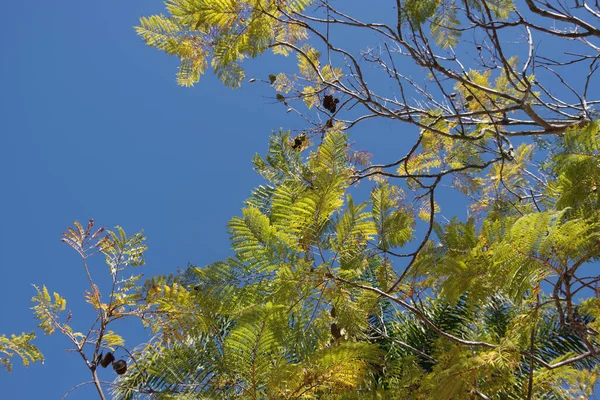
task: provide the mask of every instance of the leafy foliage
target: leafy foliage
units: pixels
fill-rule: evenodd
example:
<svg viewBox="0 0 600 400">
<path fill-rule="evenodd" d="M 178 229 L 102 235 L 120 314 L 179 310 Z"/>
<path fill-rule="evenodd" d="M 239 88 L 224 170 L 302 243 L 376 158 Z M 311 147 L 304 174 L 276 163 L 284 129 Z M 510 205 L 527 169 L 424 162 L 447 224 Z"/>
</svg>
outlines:
<svg viewBox="0 0 600 400">
<path fill-rule="evenodd" d="M 239 87 L 245 74 L 239 63 L 246 58 L 257 56 L 273 45 L 276 53 L 287 55 L 289 51 L 286 46 L 293 45 L 306 37 L 305 30 L 302 26 L 292 26 L 278 22 L 277 18 L 289 12 L 301 11 L 310 4 L 312 0 L 298 0 L 277 2 L 252 0 L 173 0 L 166 3 L 170 16 L 158 15 L 140 18 L 140 25 L 135 29 L 147 44 L 179 58 L 181 62 L 177 78 L 178 83 L 184 86 L 190 86 L 197 82 L 205 71 L 209 63 L 221 81 L 229 87 Z M 276 41 L 287 45 L 274 46 Z"/>
<path fill-rule="evenodd" d="M 44 358 L 42 354 L 39 350 L 31 341 L 35 338 L 35 334 L 32 332 L 30 333 L 23 333 L 19 335 L 12 334 L 10 338 L 5 335 L 0 335 L 0 353 L 4 353 L 5 357 L 0 357 L 0 364 L 4 366 L 9 372 L 12 370 L 12 364 L 9 358 L 17 354 L 21 359 L 24 366 L 28 366 L 30 362 L 43 362 Z"/>
<path fill-rule="evenodd" d="M 454 220 L 434 226 L 440 245 L 425 247 L 410 274 L 412 282 L 400 285 L 396 296 L 384 294 L 397 278 L 386 252 L 411 242 L 416 211 L 402 205 L 403 191 L 386 181 L 374 184 L 369 201 L 357 205 L 350 194 L 343 198 L 353 166 L 348 159 L 346 136 L 332 128 L 304 162 L 290 151 L 289 133 L 281 132 L 272 135 L 268 161 L 255 156 L 256 169 L 269 177 L 273 188 L 266 197 L 262 188 L 255 192 L 240 217 L 234 217 L 229 224 L 234 258 L 202 268 L 190 267 L 177 287 L 186 294 L 176 296 L 168 308 L 160 308 L 166 315 L 195 314 L 177 327 L 179 337 L 164 326 L 163 335 L 134 353 L 131 373 L 118 379 L 115 398 L 133 399 L 149 393 L 178 396 L 254 398 L 361 398 L 363 390 L 390 397 L 467 398 L 475 390 L 501 398 L 523 398 L 530 387 L 541 396 L 564 398 L 578 390 L 590 391 L 595 360 L 554 365 L 586 351 L 585 339 L 563 321 L 578 317 L 539 298 L 542 282 L 562 275 L 566 270 L 596 257 L 597 226 L 588 219 L 567 219 L 568 210 L 533 212 L 519 217 L 498 218 L 494 213 L 478 224 L 473 218 L 464 223 Z M 436 296 L 430 290 L 438 287 Z"/>
</svg>

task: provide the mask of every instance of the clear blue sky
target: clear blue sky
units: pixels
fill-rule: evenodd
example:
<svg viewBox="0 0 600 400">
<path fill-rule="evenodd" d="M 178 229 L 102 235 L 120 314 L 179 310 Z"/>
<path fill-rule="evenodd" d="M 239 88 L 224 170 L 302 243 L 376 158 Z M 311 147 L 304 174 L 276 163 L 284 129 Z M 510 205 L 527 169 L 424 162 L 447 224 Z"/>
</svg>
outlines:
<svg viewBox="0 0 600 400">
<path fill-rule="evenodd" d="M 209 74 L 193 89 L 178 87 L 175 82 L 177 60 L 146 46 L 133 30 L 140 16 L 163 12 L 163 1 L 138 0 L 94 2 L 67 0 L 56 3 L 39 0 L 6 2 L 3 6 L 3 20 L 0 26 L 0 183 L 0 265 L 4 284 L 0 294 L 1 316 L 0 333 L 17 333 L 34 330 L 30 299 L 35 293 L 31 284 L 44 285 L 66 297 L 75 329 L 86 329 L 92 309 L 81 300 L 87 282 L 77 254 L 60 241 L 62 231 L 76 219 L 84 223 L 90 218 L 109 228 L 120 224 L 129 234 L 143 228 L 148 240 L 147 264 L 142 271 L 146 276 L 173 273 L 191 263 L 201 266 L 224 258 L 230 251 L 225 225 L 230 217 L 237 214 L 252 188 L 262 182 L 252 169 L 251 156 L 266 151 L 270 130 L 302 126 L 301 120 L 272 100 L 274 93 L 265 86 L 248 84 L 238 91 L 229 90 Z M 0 370 L 1 399 L 60 399 L 72 386 L 91 379 L 78 354 L 64 354 L 70 343 L 58 334 L 37 341 L 46 357 L 46 364 L 23 368 L 17 358 L 12 375 Z M 368 148 L 379 162 L 392 161 L 403 152 L 408 127 L 383 123 L 367 124 L 352 136 L 358 148 Z M 248 75 L 263 78 L 279 71 L 282 59 L 270 56 L 246 63 Z M 148 337 L 135 324 L 125 324 L 121 330 L 131 347 Z M 97 398 L 90 384 L 69 394 L 69 400 Z M 458 203 L 455 210 L 446 209 L 445 215 L 464 218 L 467 210 Z M 94 264 L 96 276 L 105 276 L 108 268 L 99 260 Z M 112 370 L 100 370 L 100 379 L 113 380 Z M 347 37 L 355 43 L 361 38 Z"/>
</svg>

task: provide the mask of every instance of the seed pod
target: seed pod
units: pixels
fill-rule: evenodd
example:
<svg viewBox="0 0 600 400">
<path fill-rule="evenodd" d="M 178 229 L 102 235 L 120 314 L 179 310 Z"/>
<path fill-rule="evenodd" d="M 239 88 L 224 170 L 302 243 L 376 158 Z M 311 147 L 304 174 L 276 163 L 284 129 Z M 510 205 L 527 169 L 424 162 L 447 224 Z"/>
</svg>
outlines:
<svg viewBox="0 0 600 400">
<path fill-rule="evenodd" d="M 323 107 L 332 113 L 334 113 L 336 109 L 337 104 L 339 103 L 339 99 L 335 98 L 331 95 L 325 95 L 323 101 Z"/>
<path fill-rule="evenodd" d="M 121 375 L 126 373 L 127 369 L 127 364 L 125 360 L 119 360 L 112 363 L 113 367 L 113 368 L 117 374 Z"/>
<path fill-rule="evenodd" d="M 303 150 L 303 148 L 307 141 L 307 138 L 304 132 L 293 139 L 292 149 L 297 150 Z"/>
<path fill-rule="evenodd" d="M 109 364 L 115 360 L 115 359 L 114 355 L 110 352 L 108 352 L 100 362 L 100 365 L 104 368 L 106 368 Z"/>
<path fill-rule="evenodd" d="M 341 330 L 336 323 L 332 323 L 330 326 L 330 329 L 332 337 L 336 340 L 340 339 L 342 337 L 342 333 Z"/>
</svg>

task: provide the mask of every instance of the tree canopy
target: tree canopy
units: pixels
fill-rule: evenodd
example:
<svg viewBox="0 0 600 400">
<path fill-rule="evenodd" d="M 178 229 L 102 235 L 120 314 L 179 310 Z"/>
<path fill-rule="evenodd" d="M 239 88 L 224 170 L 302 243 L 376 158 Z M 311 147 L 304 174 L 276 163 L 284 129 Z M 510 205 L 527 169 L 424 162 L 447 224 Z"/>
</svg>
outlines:
<svg viewBox="0 0 600 400">
<path fill-rule="evenodd" d="M 137 31 L 146 43 L 182 60 L 176 77 L 180 85 L 193 86 L 210 66 L 224 84 L 236 89 L 244 82 L 269 86 L 277 105 L 302 118 L 302 128 L 272 132 L 267 153 L 253 158 L 254 170 L 264 178 L 229 224 L 232 256 L 207 266 L 191 266 L 176 276 L 156 276 L 140 284 L 140 275 L 123 278 L 126 270 L 143 265 L 145 246 L 141 233 L 128 237 L 122 227 L 107 233 L 76 223 L 63 237 L 81 256 L 91 285 L 85 297 L 99 316 L 86 334 L 73 331 L 61 296 L 37 287 L 34 311 L 44 333 L 59 331 L 69 338 L 89 369 L 102 399 L 105 395 L 95 369 L 112 364 L 119 376 L 108 388 L 115 399 L 195 399 L 199 398 L 300 399 L 567 399 L 591 397 L 598 374 L 600 311 L 597 268 L 600 255 L 600 163 L 600 129 L 596 72 L 600 55 L 600 4 L 583 1 L 438 0 L 348 4 L 331 1 L 289 0 L 173 0 L 166 2 L 167 14 L 141 18 Z M 370 122 L 390 121 L 406 143 L 395 159 L 374 163 L 376 155 L 353 145 L 352 138 L 375 128 Z M 296 70 L 265 71 L 264 76 L 247 78 L 242 65 L 270 50 L 278 56 L 296 56 Z M 137 317 L 153 332 L 148 341 L 133 347 L 109 328 L 114 320 Z M 26 363 L 43 357 L 31 342 L 33 334 L 0 338 L 0 353 L 21 355 Z M 87 268 L 86 259 L 98 253 L 105 255 L 113 284 L 102 291 Z M 129 360 L 111 360 L 107 352 L 117 347 L 128 348 Z M 468 211 L 466 219 L 442 213 L 458 203 Z"/>
</svg>

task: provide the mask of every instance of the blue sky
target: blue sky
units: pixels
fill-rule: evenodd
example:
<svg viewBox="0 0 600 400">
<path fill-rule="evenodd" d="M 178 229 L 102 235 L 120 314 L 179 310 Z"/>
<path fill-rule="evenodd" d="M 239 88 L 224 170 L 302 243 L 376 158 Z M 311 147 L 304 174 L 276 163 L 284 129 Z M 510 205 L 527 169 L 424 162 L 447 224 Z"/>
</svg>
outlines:
<svg viewBox="0 0 600 400">
<path fill-rule="evenodd" d="M 81 300 L 87 281 L 77 254 L 60 241 L 61 234 L 75 219 L 84 223 L 90 218 L 109 228 L 120 224 L 129 234 L 142 229 L 148 238 L 147 264 L 141 271 L 147 276 L 173 273 L 191 263 L 201 266 L 224 258 L 230 251 L 225 225 L 231 216 L 239 214 L 243 201 L 261 180 L 252 170 L 251 157 L 266 150 L 271 130 L 302 126 L 302 121 L 273 100 L 274 94 L 266 85 L 246 84 L 238 91 L 225 88 L 213 75 L 206 75 L 195 88 L 180 88 L 175 83 L 177 60 L 146 46 L 133 29 L 140 16 L 163 12 L 163 2 L 138 0 L 94 2 L 67 0 L 57 3 L 35 0 L 5 3 L 0 33 L 2 53 L 0 60 L 0 205 L 0 267 L 5 287 L 0 291 L 1 333 L 18 333 L 33 330 L 36 324 L 29 309 L 34 290 L 31 284 L 44 285 L 66 298 L 73 313 L 73 329 L 87 329 L 92 309 Z M 78 355 L 63 352 L 70 344 L 61 336 L 41 337 L 37 342 L 46 356 L 46 364 L 23 368 L 17 358 L 11 375 L 0 370 L 2 399 L 59 399 L 72 387 L 91 378 Z M 407 143 L 405 132 L 414 128 L 383 122 L 365 124 L 351 136 L 358 149 L 366 148 L 375 154 L 374 162 L 389 162 L 401 154 Z M 281 57 L 268 56 L 246 63 L 247 75 L 265 79 L 269 73 L 278 73 Z M 124 324 L 121 331 L 131 346 L 148 338 L 136 324 Z M 71 392 L 67 399 L 89 399 L 97 396 L 91 384 Z M 466 217 L 466 209 L 457 201 L 454 208 L 445 209 L 444 215 Z M 99 259 L 92 264 L 97 277 L 107 276 L 107 267 Z M 100 370 L 100 379 L 112 380 L 114 376 L 110 370 Z M 358 37 L 345 37 L 346 43 L 361 44 Z"/>
</svg>

